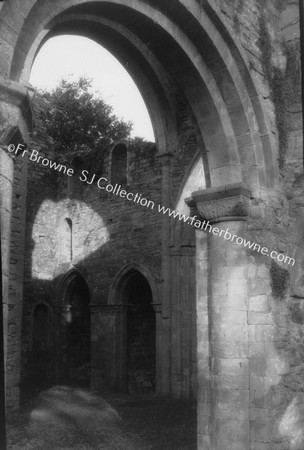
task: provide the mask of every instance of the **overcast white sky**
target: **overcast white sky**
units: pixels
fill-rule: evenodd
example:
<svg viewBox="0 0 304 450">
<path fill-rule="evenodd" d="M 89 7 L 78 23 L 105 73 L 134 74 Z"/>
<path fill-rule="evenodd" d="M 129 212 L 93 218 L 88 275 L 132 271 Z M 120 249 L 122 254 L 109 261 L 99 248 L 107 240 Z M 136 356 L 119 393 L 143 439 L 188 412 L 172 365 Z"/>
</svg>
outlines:
<svg viewBox="0 0 304 450">
<path fill-rule="evenodd" d="M 50 89 L 54 87 L 61 78 L 66 78 L 77 81 L 83 75 L 93 79 L 93 87 L 100 92 L 104 100 L 113 107 L 113 112 L 117 117 L 132 121 L 134 125 L 132 135 L 143 137 L 150 141 L 154 141 L 154 136 L 150 119 L 144 102 L 134 82 L 121 64 L 105 49 L 93 41 L 84 37 L 64 35 L 49 39 L 41 49 L 35 60 L 31 73 L 30 82 L 35 87 Z"/>
</svg>

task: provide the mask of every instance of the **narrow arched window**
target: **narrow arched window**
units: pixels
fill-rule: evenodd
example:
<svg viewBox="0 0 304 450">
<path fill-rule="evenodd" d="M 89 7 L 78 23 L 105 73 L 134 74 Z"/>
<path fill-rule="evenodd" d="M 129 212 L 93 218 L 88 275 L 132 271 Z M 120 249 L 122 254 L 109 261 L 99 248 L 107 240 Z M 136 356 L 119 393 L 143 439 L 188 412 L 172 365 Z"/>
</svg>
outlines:
<svg viewBox="0 0 304 450">
<path fill-rule="evenodd" d="M 66 249 L 67 255 L 70 261 L 72 261 L 73 255 L 73 237 L 72 220 L 68 218 L 66 219 L 65 219 L 67 231 L 66 242 Z"/>
<path fill-rule="evenodd" d="M 65 218 L 61 224 L 60 231 L 60 249 L 62 258 L 62 262 L 71 262 L 73 258 L 73 224 L 71 219 L 69 218 Z"/>
<path fill-rule="evenodd" d="M 117 144 L 114 148 L 112 152 L 111 171 L 111 182 L 116 183 L 127 184 L 127 149 L 126 145 L 121 143 L 122 144 Z"/>
</svg>

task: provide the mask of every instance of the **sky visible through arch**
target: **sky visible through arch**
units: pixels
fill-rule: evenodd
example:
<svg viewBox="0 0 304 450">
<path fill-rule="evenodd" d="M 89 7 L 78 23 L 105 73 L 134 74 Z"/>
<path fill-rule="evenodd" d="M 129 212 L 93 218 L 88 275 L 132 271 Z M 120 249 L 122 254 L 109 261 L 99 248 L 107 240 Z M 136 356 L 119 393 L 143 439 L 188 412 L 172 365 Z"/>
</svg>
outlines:
<svg viewBox="0 0 304 450">
<path fill-rule="evenodd" d="M 60 79 L 78 80 L 83 75 L 93 80 L 93 89 L 100 92 L 104 100 L 113 107 L 113 113 L 118 117 L 133 122 L 132 137 L 138 136 L 150 141 L 155 141 L 154 135 L 149 115 L 140 93 L 131 77 L 114 56 L 101 46 L 90 39 L 78 36 L 63 35 L 49 39 L 40 50 L 34 62 L 31 73 L 30 82 L 34 87 L 49 89 L 54 88 Z"/>
</svg>

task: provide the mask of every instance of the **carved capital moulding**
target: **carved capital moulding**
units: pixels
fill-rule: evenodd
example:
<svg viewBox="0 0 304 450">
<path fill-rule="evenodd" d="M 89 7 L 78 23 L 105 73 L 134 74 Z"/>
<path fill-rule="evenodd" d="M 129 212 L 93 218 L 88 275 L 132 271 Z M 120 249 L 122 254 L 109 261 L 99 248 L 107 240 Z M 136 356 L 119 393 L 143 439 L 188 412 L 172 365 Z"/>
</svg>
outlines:
<svg viewBox="0 0 304 450">
<path fill-rule="evenodd" d="M 251 191 L 242 183 L 233 183 L 233 184 L 197 191 L 191 194 L 191 198 L 187 198 L 185 201 L 190 208 L 190 212 L 192 216 L 196 215 L 200 216 L 200 220 L 205 220 L 211 223 L 226 221 L 246 220 L 249 215 L 252 196 Z"/>
<path fill-rule="evenodd" d="M 30 87 L 23 86 L 11 80 L 4 79 L 3 77 L 0 77 L 0 111 L 1 115 L 4 119 L 0 124 L 0 133 L 2 142 L 4 145 L 12 133 L 13 137 L 16 133 L 20 133 L 23 142 L 28 142 L 28 133 L 32 130 L 33 124 L 33 116 L 30 97 Z"/>
</svg>

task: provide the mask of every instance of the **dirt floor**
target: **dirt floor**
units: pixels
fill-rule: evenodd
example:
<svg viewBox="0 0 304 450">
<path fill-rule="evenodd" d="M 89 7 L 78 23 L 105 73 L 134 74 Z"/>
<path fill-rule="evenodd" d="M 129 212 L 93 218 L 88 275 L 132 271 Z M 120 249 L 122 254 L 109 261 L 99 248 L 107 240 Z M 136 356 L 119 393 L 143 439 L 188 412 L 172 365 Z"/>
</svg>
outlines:
<svg viewBox="0 0 304 450">
<path fill-rule="evenodd" d="M 93 449 L 122 450 L 196 450 L 196 405 L 185 402 L 176 402 L 151 395 L 134 395 L 107 393 L 100 396 L 81 389 L 58 386 L 44 391 L 33 401 L 27 402 L 19 412 L 8 415 L 7 424 L 8 450 L 89 450 Z"/>
</svg>

